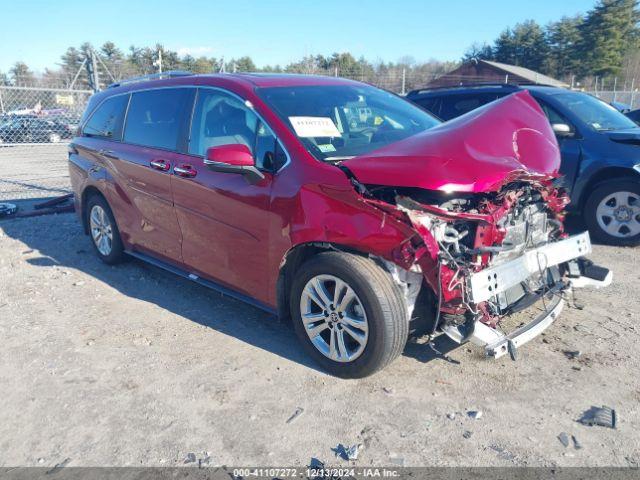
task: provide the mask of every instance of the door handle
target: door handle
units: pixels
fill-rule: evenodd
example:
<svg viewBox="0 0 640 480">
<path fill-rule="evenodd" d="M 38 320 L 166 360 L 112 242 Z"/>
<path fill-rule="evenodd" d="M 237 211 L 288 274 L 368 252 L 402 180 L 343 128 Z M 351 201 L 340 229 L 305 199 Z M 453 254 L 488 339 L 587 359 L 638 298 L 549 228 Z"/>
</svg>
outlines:
<svg viewBox="0 0 640 480">
<path fill-rule="evenodd" d="M 173 172 L 177 175 L 183 177 L 191 178 L 196 176 L 197 175 L 197 171 L 190 165 L 186 164 L 182 164 L 182 165 L 174 167 Z"/>
<path fill-rule="evenodd" d="M 161 159 L 157 159 L 159 160 L 151 160 L 150 162 L 150 166 L 156 170 L 165 171 L 165 172 L 170 170 L 170 163 L 165 160 Z"/>
</svg>

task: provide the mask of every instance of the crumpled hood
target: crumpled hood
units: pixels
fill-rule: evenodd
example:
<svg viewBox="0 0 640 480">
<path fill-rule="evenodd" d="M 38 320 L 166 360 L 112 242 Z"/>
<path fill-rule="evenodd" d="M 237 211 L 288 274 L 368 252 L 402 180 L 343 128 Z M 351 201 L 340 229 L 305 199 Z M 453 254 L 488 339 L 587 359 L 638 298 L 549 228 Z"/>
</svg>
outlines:
<svg viewBox="0 0 640 480">
<path fill-rule="evenodd" d="M 526 91 L 521 91 L 498 100 L 434 128 L 369 153 L 342 162 L 361 183 L 402 187 L 413 187 L 450 192 L 484 192 L 498 190 L 504 183 L 520 178 L 549 178 L 557 174 L 560 164 L 560 155 L 556 138 L 546 117 L 535 99 Z"/>
</svg>

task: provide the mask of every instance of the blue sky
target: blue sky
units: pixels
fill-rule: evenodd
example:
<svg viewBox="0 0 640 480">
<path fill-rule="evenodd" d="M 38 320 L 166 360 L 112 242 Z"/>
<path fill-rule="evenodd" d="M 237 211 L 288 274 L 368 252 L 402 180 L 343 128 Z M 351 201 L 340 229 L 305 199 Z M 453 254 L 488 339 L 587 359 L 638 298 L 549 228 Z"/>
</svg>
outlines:
<svg viewBox="0 0 640 480">
<path fill-rule="evenodd" d="M 250 55 L 259 67 L 268 64 L 286 64 L 308 54 L 348 51 L 371 60 L 394 61 L 407 54 L 419 61 L 430 59 L 457 60 L 472 42 L 491 41 L 506 27 L 529 18 L 544 24 L 560 17 L 590 10 L 596 0 L 539 0 L 535 2 L 499 0 L 474 1 L 470 0 L 424 1 L 278 0 L 183 1 L 115 0 L 95 2 L 88 0 L 0 0 L 2 19 L 0 29 L 0 71 L 6 72 L 15 61 L 22 60 L 38 71 L 55 65 L 68 46 L 88 41 L 97 47 L 109 39 L 125 51 L 130 45 L 149 46 L 158 42 L 178 52 L 228 58 Z"/>
</svg>

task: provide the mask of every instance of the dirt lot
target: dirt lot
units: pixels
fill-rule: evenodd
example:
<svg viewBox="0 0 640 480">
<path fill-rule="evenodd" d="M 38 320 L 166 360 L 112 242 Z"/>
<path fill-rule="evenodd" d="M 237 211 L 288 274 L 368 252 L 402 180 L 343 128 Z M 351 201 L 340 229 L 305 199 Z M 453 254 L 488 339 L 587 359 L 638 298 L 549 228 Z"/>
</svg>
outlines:
<svg viewBox="0 0 640 480">
<path fill-rule="evenodd" d="M 0 221 L 0 393 L 0 465 L 51 465 L 70 459 L 67 465 L 182 465 L 189 452 L 199 459 L 209 456 L 211 465 L 307 465 L 312 457 L 345 466 L 330 450 L 338 444 L 364 444 L 357 465 L 640 465 L 640 400 L 638 300 L 638 250 L 596 246 L 593 258 L 614 270 L 614 285 L 607 290 L 582 293 L 585 310 L 567 309 L 547 334 L 523 348 L 518 362 L 484 360 L 476 347 L 459 347 L 448 352 L 453 363 L 437 356 L 425 345 L 411 344 L 397 362 L 374 377 L 356 381 L 338 380 L 319 371 L 304 355 L 289 327 L 255 309 L 133 260 L 118 267 L 106 267 L 96 259 L 73 214 Z M 591 405 L 615 406 L 619 416 L 618 430 L 583 426 L 575 421 Z M 562 432 L 575 436 L 583 448 L 564 447 L 556 437 Z M 562 350 L 581 350 L 579 358 L 570 361 Z M 482 417 L 473 421 L 465 413 L 480 409 Z M 448 351 L 453 345 L 442 340 L 438 346 Z M 305 411 L 287 424 L 298 408 Z"/>
</svg>

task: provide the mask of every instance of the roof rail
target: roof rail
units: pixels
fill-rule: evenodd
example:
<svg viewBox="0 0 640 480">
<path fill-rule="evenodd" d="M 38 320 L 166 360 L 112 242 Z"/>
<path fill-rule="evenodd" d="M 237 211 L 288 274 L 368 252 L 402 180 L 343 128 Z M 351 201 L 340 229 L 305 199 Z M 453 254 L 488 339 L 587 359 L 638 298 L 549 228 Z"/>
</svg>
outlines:
<svg viewBox="0 0 640 480">
<path fill-rule="evenodd" d="M 151 80 L 157 80 L 178 77 L 189 76 L 194 74 L 188 71 L 180 70 L 173 70 L 165 72 L 146 75 L 124 79 L 118 82 L 110 84 L 107 88 L 113 88 L 127 84 L 134 83 Z"/>
<path fill-rule="evenodd" d="M 454 84 L 443 86 L 429 87 L 425 87 L 418 89 L 413 90 L 407 93 L 407 95 L 414 95 L 422 93 L 436 90 L 451 89 L 461 88 L 484 87 L 491 87 L 514 88 L 524 85 L 530 85 L 525 83 L 514 83 L 492 82 L 482 82 L 478 83 L 470 82 L 468 83 L 464 83 Z"/>
</svg>

